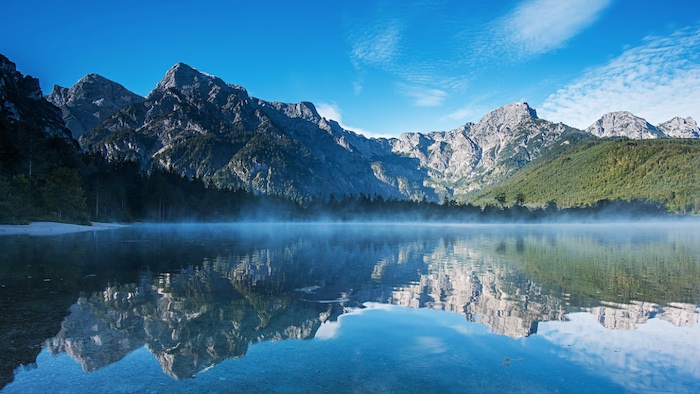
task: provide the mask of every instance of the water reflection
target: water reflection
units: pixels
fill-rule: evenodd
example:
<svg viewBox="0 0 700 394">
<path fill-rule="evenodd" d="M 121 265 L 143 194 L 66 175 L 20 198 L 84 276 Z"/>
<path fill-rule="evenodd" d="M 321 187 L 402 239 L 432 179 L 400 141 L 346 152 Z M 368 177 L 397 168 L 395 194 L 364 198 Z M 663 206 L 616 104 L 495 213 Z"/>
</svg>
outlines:
<svg viewBox="0 0 700 394">
<path fill-rule="evenodd" d="M 145 345 L 158 360 L 166 374 L 177 379 L 188 378 L 227 359 L 241 357 L 245 354 L 249 345 L 259 342 L 309 338 L 333 313 L 333 305 L 294 303 L 292 296 L 278 293 L 257 294 L 229 279 L 206 263 L 199 267 L 190 268 L 177 275 L 162 275 L 156 281 L 145 275 L 139 284 L 111 286 L 88 297 L 82 297 L 70 309 L 70 315 L 63 321 L 59 335 L 47 341 L 47 346 L 52 353 L 66 352 L 83 366 L 84 371 L 94 371 L 121 359 L 132 351 Z"/>
<path fill-rule="evenodd" d="M 542 322 L 561 322 L 565 326 L 572 313 L 586 313 L 604 330 L 633 330 L 655 318 L 682 328 L 698 324 L 700 292 L 700 231 L 693 228 L 619 229 L 554 227 L 529 227 L 345 226 L 278 225 L 274 226 L 173 227 L 148 227 L 124 230 L 91 240 L 77 236 L 64 242 L 57 253 L 76 244 L 83 245 L 79 267 L 66 264 L 66 272 L 52 272 L 53 277 L 73 278 L 74 290 L 82 293 L 62 321 L 58 333 L 44 343 L 52 353 L 67 353 L 87 371 L 95 371 L 120 360 L 143 345 L 155 356 L 165 373 L 176 379 L 187 379 L 227 359 L 244 357 L 250 345 L 262 342 L 313 338 L 322 325 L 336 321 L 341 314 L 370 302 L 413 308 L 430 308 L 462 314 L 466 319 L 486 325 L 493 333 L 515 338 L 536 335 Z M 89 280 L 107 283 L 100 289 L 84 285 Z M 16 273 L 4 268 L 3 281 L 9 282 Z M 90 264 L 99 257 L 100 269 Z M 54 257 L 48 252 L 46 264 Z"/>
</svg>

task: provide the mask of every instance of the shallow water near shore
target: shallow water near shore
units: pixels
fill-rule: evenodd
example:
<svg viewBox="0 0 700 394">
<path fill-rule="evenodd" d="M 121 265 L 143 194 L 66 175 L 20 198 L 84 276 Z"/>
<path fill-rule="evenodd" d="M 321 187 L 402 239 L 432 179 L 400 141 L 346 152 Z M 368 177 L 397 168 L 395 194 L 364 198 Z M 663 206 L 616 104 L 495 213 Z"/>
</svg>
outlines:
<svg viewBox="0 0 700 394">
<path fill-rule="evenodd" d="M 22 235 L 0 237 L 0 292 L 2 307 L 0 384 L 3 392 L 304 392 L 325 390 L 339 392 L 700 392 L 700 307 L 700 226 L 693 224 L 528 225 L 278 224 L 141 225 L 104 231 L 41 237 Z"/>
</svg>

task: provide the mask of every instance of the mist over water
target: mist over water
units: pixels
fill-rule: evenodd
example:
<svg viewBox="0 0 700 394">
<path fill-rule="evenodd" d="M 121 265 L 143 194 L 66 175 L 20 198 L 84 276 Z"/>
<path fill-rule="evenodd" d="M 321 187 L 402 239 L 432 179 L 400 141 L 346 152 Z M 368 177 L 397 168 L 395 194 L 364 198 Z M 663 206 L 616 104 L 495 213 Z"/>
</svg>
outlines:
<svg viewBox="0 0 700 394">
<path fill-rule="evenodd" d="M 39 391 L 56 386 L 72 392 L 89 386 L 98 391 L 173 391 L 247 389 L 242 391 L 310 391 L 324 388 L 350 392 L 374 387 L 392 391 L 412 391 L 439 387 L 452 393 L 487 387 L 494 391 L 516 391 L 525 387 L 549 391 L 689 391 L 700 388 L 700 372 L 692 355 L 700 351 L 698 324 L 700 297 L 700 226 L 694 222 L 530 225 L 492 225 L 349 223 L 145 224 L 117 230 L 47 237 L 1 236 L 0 282 L 3 306 L 0 333 L 8 347 L 2 354 L 2 382 L 5 392 Z M 143 376 L 114 386 L 114 382 L 135 371 L 143 370 Z M 640 368 L 648 378 L 637 379 Z"/>
</svg>

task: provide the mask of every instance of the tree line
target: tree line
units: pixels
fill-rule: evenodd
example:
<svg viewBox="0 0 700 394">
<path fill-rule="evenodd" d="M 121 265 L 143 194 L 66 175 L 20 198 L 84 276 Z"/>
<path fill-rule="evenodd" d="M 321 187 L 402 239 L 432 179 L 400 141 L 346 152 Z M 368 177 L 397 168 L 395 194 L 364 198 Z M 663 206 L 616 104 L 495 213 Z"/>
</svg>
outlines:
<svg viewBox="0 0 700 394">
<path fill-rule="evenodd" d="M 391 220 L 477 222 L 543 221 L 565 218 L 576 220 L 603 219 L 614 214 L 630 218 L 666 214 L 666 208 L 645 200 L 599 200 L 584 207 L 567 207 L 561 210 L 553 199 L 536 207 L 525 206 L 528 196 L 521 191 L 512 196 L 513 204 L 509 206 L 507 194 L 501 191 L 489 203 L 477 205 L 462 203 L 446 198 L 439 202 L 386 199 L 379 195 L 332 195 L 292 199 L 282 195 L 263 195 L 241 188 L 220 188 L 196 178 L 192 179 L 167 169 L 154 168 L 144 172 L 139 162 L 124 160 L 108 160 L 97 152 L 81 152 L 74 141 L 46 135 L 38 128 L 3 122 L 0 129 L 0 222 L 15 224 L 44 220 L 87 224 L 92 221 L 119 222 L 147 221 L 152 222 L 195 221 L 324 220 L 358 221 Z"/>
</svg>

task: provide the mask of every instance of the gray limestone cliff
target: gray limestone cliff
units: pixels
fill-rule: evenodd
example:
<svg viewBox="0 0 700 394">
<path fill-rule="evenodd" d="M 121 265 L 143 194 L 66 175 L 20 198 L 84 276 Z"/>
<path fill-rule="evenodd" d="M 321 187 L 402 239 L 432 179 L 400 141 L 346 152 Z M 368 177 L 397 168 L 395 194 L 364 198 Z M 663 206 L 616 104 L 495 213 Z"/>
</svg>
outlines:
<svg viewBox="0 0 700 394">
<path fill-rule="evenodd" d="M 51 93 L 46 97 L 48 101 L 61 108 L 63 118 L 67 126 L 71 131 L 74 138 L 78 139 L 85 133 L 95 128 L 108 117 L 121 110 L 133 104 L 143 101 L 143 97 L 131 92 L 119 84 L 96 74 L 88 74 L 79 80 L 76 84 L 69 88 L 65 88 L 55 85 Z"/>
</svg>

